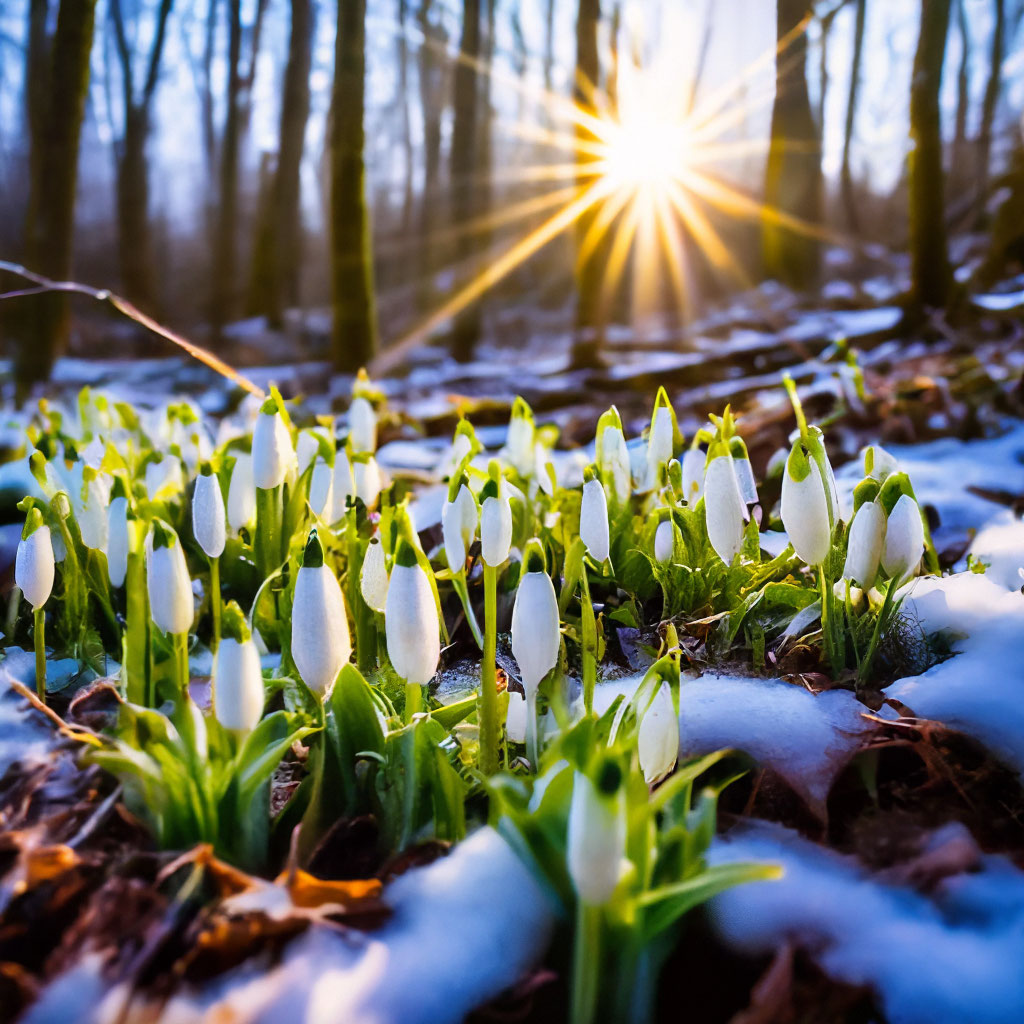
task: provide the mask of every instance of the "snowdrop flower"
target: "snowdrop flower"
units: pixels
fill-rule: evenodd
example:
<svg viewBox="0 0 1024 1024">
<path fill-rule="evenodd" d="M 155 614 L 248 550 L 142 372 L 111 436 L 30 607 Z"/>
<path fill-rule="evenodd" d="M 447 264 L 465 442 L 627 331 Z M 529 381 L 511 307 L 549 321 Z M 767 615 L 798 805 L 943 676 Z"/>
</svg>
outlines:
<svg viewBox="0 0 1024 1024">
<path fill-rule="evenodd" d="M 619 881 L 625 849 L 625 825 L 620 796 L 616 793 L 621 774 L 617 765 L 609 761 L 602 773 L 598 788 L 584 772 L 575 772 L 568 822 L 567 845 L 567 866 L 579 899 L 586 905 L 603 906 L 611 897 Z"/>
<path fill-rule="evenodd" d="M 701 449 L 688 449 L 682 456 L 682 471 L 683 495 L 689 507 L 693 509 L 704 494 L 706 455 Z"/>
<path fill-rule="evenodd" d="M 443 478 L 452 476 L 459 468 L 465 459 L 472 454 L 474 446 L 472 437 L 468 430 L 460 429 L 469 421 L 461 421 L 456 431 L 451 445 L 443 457 L 438 467 L 439 475 Z"/>
<path fill-rule="evenodd" d="M 506 714 L 506 734 L 509 742 L 522 744 L 526 741 L 527 725 L 527 703 L 523 693 L 509 690 Z"/>
<path fill-rule="evenodd" d="M 897 459 L 880 445 L 874 445 L 865 449 L 864 456 L 865 475 L 880 482 L 884 482 L 890 475 L 899 471 L 899 464 Z"/>
<path fill-rule="evenodd" d="M 410 684 L 423 685 L 429 682 L 436 673 L 440 654 L 440 623 L 433 591 L 425 571 L 418 563 L 411 545 L 406 540 L 400 540 L 389 582 L 385 607 L 385 631 L 388 656 L 397 674 Z"/>
<path fill-rule="evenodd" d="M 802 442 L 798 440 L 793 447 L 786 464 L 781 491 L 781 517 L 796 554 L 809 565 L 816 566 L 823 563 L 831 548 L 832 523 L 831 498 L 827 481 L 823 479 L 817 462 L 807 451 Z"/>
<path fill-rule="evenodd" d="M 924 545 L 924 535 L 920 509 L 915 500 L 907 494 L 902 494 L 889 514 L 887 521 L 884 546 L 881 557 L 882 567 L 889 576 L 898 583 L 902 583 L 913 574 L 922 556 Z"/>
<path fill-rule="evenodd" d="M 355 495 L 365 504 L 368 509 L 373 509 L 376 504 L 383 487 L 382 473 L 376 460 L 372 455 L 365 461 L 355 461 L 352 467 Z"/>
<path fill-rule="evenodd" d="M 152 502 L 174 497 L 184 489 L 184 481 L 180 460 L 174 455 L 164 455 L 158 460 L 150 461 L 145 467 L 145 484 L 147 495 Z"/>
<path fill-rule="evenodd" d="M 641 720 L 638 735 L 638 754 L 645 781 L 650 785 L 668 775 L 673 769 L 678 758 L 679 742 L 679 725 L 668 686 L 661 682 L 652 702 Z"/>
<path fill-rule="evenodd" d="M 534 446 L 534 473 L 543 492 L 550 497 L 554 495 L 556 483 L 554 467 L 550 457 L 550 451 L 539 439 Z"/>
<path fill-rule="evenodd" d="M 654 539 L 654 555 L 657 562 L 667 564 L 671 562 L 673 558 L 675 543 L 675 538 L 677 530 L 671 516 L 667 516 L 659 522 Z"/>
<path fill-rule="evenodd" d="M 376 451 L 377 441 L 377 418 L 372 404 L 365 396 L 357 395 L 352 401 L 349 411 L 349 436 L 353 452 L 372 453 Z"/>
<path fill-rule="evenodd" d="M 214 658 L 213 679 L 213 702 L 216 719 L 223 728 L 243 734 L 251 732 L 260 721 L 265 701 L 265 693 L 258 648 L 252 639 L 240 609 L 232 602 L 225 610 L 225 630 L 234 635 L 225 635 L 221 640 Z"/>
<path fill-rule="evenodd" d="M 360 571 L 360 592 L 367 605 L 376 612 L 384 613 L 389 584 L 384 550 L 379 538 L 375 537 L 370 540 Z"/>
<path fill-rule="evenodd" d="M 747 517 L 747 510 L 741 494 L 732 459 L 730 455 L 720 455 L 712 459 L 708 466 L 704 488 L 704 504 L 708 536 L 713 548 L 726 565 L 730 566 L 742 547 L 745 521 Z"/>
<path fill-rule="evenodd" d="M 756 504 L 758 500 L 756 481 L 745 443 L 740 437 L 734 436 L 730 441 L 730 450 L 733 457 L 735 471 L 744 503 L 748 505 Z"/>
<path fill-rule="evenodd" d="M 607 501 L 604 489 L 599 479 L 588 470 L 589 479 L 584 483 L 580 515 L 580 535 L 590 554 L 597 562 L 602 563 L 609 557 L 610 539 Z"/>
<path fill-rule="evenodd" d="M 156 520 L 146 540 L 147 581 L 151 618 L 160 630 L 168 634 L 185 634 L 190 630 L 194 615 L 194 606 L 192 585 L 181 544 L 175 530 Z"/>
<path fill-rule="evenodd" d="M 226 539 L 226 529 L 225 506 L 218 478 L 211 471 L 201 473 L 196 480 L 192 503 L 192 522 L 195 539 L 209 558 L 217 558 L 223 553 Z"/>
<path fill-rule="evenodd" d="M 666 462 L 673 457 L 674 424 L 671 409 L 665 404 L 654 409 L 648 440 L 647 459 L 649 467 L 655 471 L 661 464 Z"/>
<path fill-rule="evenodd" d="M 256 488 L 270 490 L 282 485 L 295 464 L 295 454 L 290 436 L 275 399 L 269 399 L 264 403 L 253 430 L 252 443 L 253 477 Z"/>
<path fill-rule="evenodd" d="M 320 518 L 333 513 L 333 486 L 334 470 L 323 458 L 318 456 L 315 461 L 310 481 L 308 500 L 314 514 Z"/>
<path fill-rule="evenodd" d="M 127 519 L 128 501 L 123 492 L 125 486 L 119 479 L 114 482 L 115 494 L 107 510 L 107 570 L 110 583 L 114 588 L 122 586 L 126 577 L 129 548 L 129 537 Z"/>
<path fill-rule="evenodd" d="M 31 508 L 17 550 L 15 564 L 15 582 L 34 611 L 43 607 L 51 594 L 55 572 L 55 562 L 49 527 L 43 524 L 42 516 L 38 509 Z"/>
<path fill-rule="evenodd" d="M 877 501 L 865 501 L 856 512 L 850 526 L 846 561 L 843 572 L 844 578 L 859 585 L 862 590 L 869 590 L 873 585 L 878 572 L 886 537 L 886 520 L 883 508 Z"/>
<path fill-rule="evenodd" d="M 296 454 L 297 472 L 300 477 L 314 461 L 321 449 L 323 441 L 327 441 L 332 448 L 334 444 L 319 431 L 311 429 L 299 431 L 296 447 Z"/>
<path fill-rule="evenodd" d="M 475 499 L 466 484 L 462 483 L 454 499 L 446 501 L 442 511 L 442 532 L 448 565 L 452 571 L 458 571 L 464 568 L 468 551 L 476 536 L 478 512 Z"/>
<path fill-rule="evenodd" d="M 497 485 L 490 482 L 484 487 L 480 519 L 481 555 L 485 563 L 492 567 L 500 566 L 508 559 L 511 546 L 513 527 L 510 501 L 503 488 L 500 493 L 488 493 L 488 491 L 497 491 Z"/>
<path fill-rule="evenodd" d="M 523 684 L 529 702 L 535 696 L 541 680 L 556 666 L 560 644 L 560 617 L 553 584 L 544 567 L 543 555 L 538 541 L 532 541 L 528 546 L 523 565 L 523 571 L 516 594 L 511 625 L 511 642 L 513 654 L 520 669 Z"/>
<path fill-rule="evenodd" d="M 111 481 L 105 474 L 98 474 L 86 466 L 83 476 L 82 490 L 77 492 L 74 509 L 83 544 L 88 548 L 96 550 L 105 550 L 107 546 L 107 508 L 110 499 Z"/>
<path fill-rule="evenodd" d="M 534 466 L 534 449 L 535 429 L 532 411 L 523 398 L 517 397 L 513 405 L 505 444 L 500 454 L 512 465 L 521 476 L 529 476 Z"/>
<path fill-rule="evenodd" d="M 227 514 L 230 527 L 236 532 L 253 522 L 256 512 L 256 499 L 252 456 L 246 453 L 240 452 L 236 454 L 229 484 L 227 507 Z"/>
<path fill-rule="evenodd" d="M 611 410 L 604 415 L 614 412 L 613 420 L 600 427 L 596 440 L 596 459 L 603 479 L 611 488 L 611 492 L 615 500 L 621 504 L 628 500 L 632 492 L 632 475 L 629 451 L 617 412 Z"/>
<path fill-rule="evenodd" d="M 344 448 L 339 448 L 336 453 L 332 486 L 332 501 L 331 522 L 336 522 L 346 515 L 348 500 L 356 495 L 354 474 L 347 453 Z"/>
<path fill-rule="evenodd" d="M 302 679 L 314 693 L 326 696 L 351 654 L 351 643 L 346 609 L 340 586 L 333 572 L 323 561 L 323 549 L 315 529 L 310 532 L 303 556 L 303 563 L 296 576 L 291 618 L 291 654 Z"/>
</svg>

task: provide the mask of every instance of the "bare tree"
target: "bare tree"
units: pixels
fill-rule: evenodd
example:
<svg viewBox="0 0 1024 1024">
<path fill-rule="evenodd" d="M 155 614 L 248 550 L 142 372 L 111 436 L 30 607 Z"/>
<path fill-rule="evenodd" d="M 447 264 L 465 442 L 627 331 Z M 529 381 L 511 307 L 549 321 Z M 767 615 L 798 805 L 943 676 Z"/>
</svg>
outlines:
<svg viewBox="0 0 1024 1024">
<path fill-rule="evenodd" d="M 29 11 L 29 44 L 26 51 L 28 122 L 30 130 L 29 185 L 25 235 L 25 261 L 30 268 L 52 279 L 65 280 L 72 275 L 72 251 L 79 142 L 89 80 L 96 0 L 61 0 L 52 36 L 47 30 L 51 6 L 49 0 L 31 0 Z M 70 324 L 67 294 L 49 293 L 27 297 L 22 308 L 15 372 L 21 389 L 48 376 L 56 358 L 66 347 Z"/>
<path fill-rule="evenodd" d="M 291 18 L 288 56 L 284 74 L 276 163 L 270 184 L 268 202 L 260 217 L 253 260 L 251 313 L 264 313 L 272 327 L 282 327 L 285 306 L 298 304 L 300 269 L 302 254 L 301 169 L 310 103 L 309 79 L 315 18 L 314 0 L 291 0 Z"/>
<path fill-rule="evenodd" d="M 983 98 L 977 146 L 978 206 L 980 212 L 987 199 L 994 122 L 1001 88 L 1001 74 L 1005 45 L 1005 0 L 993 0 L 994 25 L 991 42 L 989 60 L 989 74 Z"/>
<path fill-rule="evenodd" d="M 132 49 L 127 33 L 120 0 L 110 0 L 110 17 L 113 27 L 122 80 L 123 126 L 122 136 L 115 144 L 119 258 L 122 286 L 128 299 L 143 308 L 152 307 L 154 301 L 152 251 L 149 212 L 149 171 L 146 151 L 151 125 L 151 108 L 158 81 L 168 19 L 174 0 L 161 0 L 154 15 L 153 35 L 141 89 L 137 88 Z"/>
<path fill-rule="evenodd" d="M 422 36 L 418 64 L 424 138 L 423 176 L 420 200 L 419 237 L 419 278 L 418 299 L 421 306 L 428 305 L 432 299 L 434 270 L 436 266 L 433 239 L 438 201 L 442 142 L 442 120 L 447 92 L 447 78 L 445 64 L 438 56 L 444 51 L 447 39 L 443 25 L 432 0 L 421 0 L 417 15 L 417 22 Z"/>
<path fill-rule="evenodd" d="M 330 220 L 334 363 L 339 370 L 354 371 L 368 363 L 376 348 L 376 318 L 374 305 L 370 223 L 366 199 L 364 107 L 365 101 L 365 0 L 339 0 L 331 110 L 330 166 L 331 170 L 331 209 Z"/>
<path fill-rule="evenodd" d="M 856 0 L 856 7 L 851 67 L 845 118 L 842 155 L 840 174 L 840 188 L 848 226 L 854 231 L 859 231 L 859 222 L 854 195 L 850 156 L 855 124 L 861 73 L 866 17 L 867 0 Z"/>
<path fill-rule="evenodd" d="M 945 220 L 944 180 L 939 96 L 950 16 L 950 0 L 921 0 L 919 37 L 914 60 L 910 99 L 910 128 L 912 147 L 909 158 L 910 250 L 912 269 L 911 304 L 917 312 L 923 308 L 944 308 L 948 302 L 952 280 L 950 271 Z"/>
<path fill-rule="evenodd" d="M 459 56 L 454 75 L 454 119 L 451 149 L 452 214 L 454 223 L 464 229 L 459 232 L 456 256 L 460 264 L 465 265 L 472 260 L 472 237 L 466 226 L 476 213 L 479 183 L 478 151 L 479 113 L 480 100 L 477 68 L 480 56 L 480 0 L 464 0 L 462 31 Z M 450 344 L 453 355 L 460 361 L 471 360 L 480 332 L 481 316 L 479 303 L 473 302 L 456 316 L 453 323 Z"/>
</svg>

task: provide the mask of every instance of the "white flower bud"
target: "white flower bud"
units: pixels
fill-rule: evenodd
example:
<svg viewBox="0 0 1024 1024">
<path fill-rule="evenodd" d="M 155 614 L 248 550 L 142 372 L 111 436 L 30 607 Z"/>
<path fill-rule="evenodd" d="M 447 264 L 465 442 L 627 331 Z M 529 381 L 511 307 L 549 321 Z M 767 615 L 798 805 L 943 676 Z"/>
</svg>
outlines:
<svg viewBox="0 0 1024 1024">
<path fill-rule="evenodd" d="M 755 477 L 749 458 L 743 458 L 735 457 L 734 462 L 734 467 L 742 498 L 746 505 L 752 505 L 758 503 L 758 496 Z"/>
<path fill-rule="evenodd" d="M 109 501 L 112 481 L 104 474 L 97 474 L 84 481 L 81 491 L 76 492 L 73 508 L 84 546 L 96 550 L 105 550 L 107 546 L 107 508 Z"/>
<path fill-rule="evenodd" d="M 165 500 L 177 496 L 185 488 L 180 459 L 171 455 L 165 455 L 158 461 L 150 461 L 145 467 L 145 484 L 147 495 L 151 501 Z"/>
<path fill-rule="evenodd" d="M 527 694 L 535 693 L 542 679 L 556 666 L 560 642 L 560 619 L 557 601 L 551 579 L 544 570 L 523 573 L 516 595 L 511 624 L 511 642 L 513 654 L 520 669 L 523 684 Z"/>
<path fill-rule="evenodd" d="M 44 606 L 51 593 L 55 574 L 55 560 L 49 527 L 39 524 L 29 536 L 20 540 L 16 553 L 15 568 L 15 582 L 35 611 Z"/>
<path fill-rule="evenodd" d="M 886 526 L 885 542 L 881 560 L 884 571 L 894 580 L 901 583 L 913 575 L 922 556 L 924 544 L 924 534 L 919 505 L 908 495 L 902 494 L 889 515 Z"/>
<path fill-rule="evenodd" d="M 649 785 L 668 775 L 675 767 L 679 748 L 679 725 L 674 709 L 670 692 L 666 684 L 662 683 L 641 721 L 638 733 L 638 751 L 640 764 L 646 781 Z"/>
<path fill-rule="evenodd" d="M 332 489 L 332 502 L 331 523 L 336 522 L 346 515 L 348 498 L 354 498 L 356 493 L 353 470 L 345 450 L 340 448 L 336 453 Z"/>
<path fill-rule="evenodd" d="M 376 451 L 377 439 L 377 417 L 371 402 L 363 396 L 356 396 L 352 401 L 349 411 L 349 419 L 350 439 L 353 451 L 372 453 Z"/>
<path fill-rule="evenodd" d="M 600 456 L 599 467 L 604 478 L 610 482 L 614 496 L 619 503 L 627 502 L 632 492 L 632 476 L 629 451 L 622 430 L 613 424 L 604 428 L 600 440 Z"/>
<path fill-rule="evenodd" d="M 550 451 L 538 440 L 534 446 L 534 472 L 542 491 L 551 498 L 554 494 L 555 486 L 553 482 L 553 466 L 550 456 Z"/>
<path fill-rule="evenodd" d="M 567 841 L 567 866 L 579 899 L 586 905 L 601 906 L 610 899 L 619 881 L 625 849 L 625 823 L 619 796 L 603 796 L 586 774 L 576 771 L 569 813 Z"/>
<path fill-rule="evenodd" d="M 253 478 L 256 487 L 265 490 L 273 489 L 281 485 L 295 465 L 295 454 L 287 427 L 277 411 L 271 413 L 261 412 L 257 418 L 252 437 Z"/>
<path fill-rule="evenodd" d="M 509 556 L 511 546 L 513 525 L 510 501 L 506 495 L 496 497 L 492 496 L 485 499 L 481 507 L 480 525 L 481 547 L 481 555 L 487 566 L 496 567 L 504 563 Z"/>
<path fill-rule="evenodd" d="M 506 441 L 501 453 L 508 463 L 512 465 L 521 476 L 529 476 L 534 467 L 534 442 L 535 428 L 531 415 L 525 412 L 520 413 L 515 406 L 508 425 Z"/>
<path fill-rule="evenodd" d="M 383 484 L 380 468 L 375 458 L 371 456 L 366 462 L 355 462 L 352 467 L 355 493 L 358 498 L 362 500 L 368 509 L 373 509 L 377 503 Z"/>
<path fill-rule="evenodd" d="M 508 691 L 508 700 L 506 714 L 506 734 L 509 742 L 522 744 L 526 742 L 528 715 L 528 707 L 524 695 L 517 691 Z"/>
<path fill-rule="evenodd" d="M 867 448 L 864 453 L 865 463 L 865 473 L 873 479 L 882 482 L 894 473 L 899 471 L 899 463 L 897 459 L 880 445 L 875 445 Z"/>
<path fill-rule="evenodd" d="M 240 642 L 230 637 L 223 637 L 220 642 L 214 660 L 214 711 L 218 722 L 223 728 L 244 733 L 250 733 L 259 722 L 262 715 L 265 699 L 264 686 L 258 649 L 251 640 Z"/>
<path fill-rule="evenodd" d="M 360 570 L 360 590 L 365 603 L 375 611 L 381 613 L 385 611 L 389 583 L 383 546 L 377 538 L 372 538 L 369 544 Z"/>
<path fill-rule="evenodd" d="M 195 539 L 209 558 L 217 558 L 223 553 L 226 539 L 225 505 L 217 476 L 210 474 L 201 474 L 196 479 L 192 505 L 192 522 Z"/>
<path fill-rule="evenodd" d="M 791 454 L 784 473 L 781 494 L 781 517 L 796 554 L 809 565 L 817 566 L 823 563 L 831 548 L 831 525 L 829 511 L 829 497 L 817 463 L 812 457 L 808 457 L 808 471 L 802 480 L 797 480 L 792 476 L 793 455 Z"/>
<path fill-rule="evenodd" d="M 299 432 L 296 445 L 297 472 L 300 477 L 312 463 L 320 449 L 320 437 L 311 430 L 304 430 Z"/>
<path fill-rule="evenodd" d="M 394 564 L 390 578 L 385 607 L 385 627 L 388 656 L 397 674 L 408 683 L 421 685 L 429 682 L 436 672 L 440 655 L 439 621 L 437 607 L 429 580 L 421 566 L 414 559 L 410 565 Z"/>
<path fill-rule="evenodd" d="M 668 462 L 673 456 L 674 431 L 671 411 L 668 406 L 661 405 L 654 412 L 648 437 L 647 460 L 652 483 L 656 480 L 658 468 L 664 463 Z"/>
<path fill-rule="evenodd" d="M 183 634 L 191 630 L 194 614 L 194 604 L 191 580 L 181 545 L 176 533 L 162 526 L 160 532 L 165 543 L 156 547 L 153 530 L 148 534 L 146 540 L 147 579 L 151 618 L 158 628 L 169 634 Z"/>
<path fill-rule="evenodd" d="M 683 455 L 681 465 L 684 497 L 689 507 L 693 508 L 704 494 L 706 457 L 704 452 L 698 449 L 688 449 Z"/>
<path fill-rule="evenodd" d="M 342 668 L 349 659 L 352 650 L 347 615 L 340 585 L 330 568 L 322 562 L 322 553 L 317 542 L 317 559 L 309 559 L 321 564 L 304 564 L 297 572 L 291 617 L 291 654 L 302 679 L 313 692 L 324 695 L 330 690 Z M 312 545 L 307 544 L 307 553 Z"/>
<path fill-rule="evenodd" d="M 109 581 L 113 587 L 120 587 L 124 582 L 126 574 L 129 549 L 129 538 L 127 520 L 128 502 L 126 497 L 120 495 L 112 500 L 107 511 L 107 568 Z"/>
<path fill-rule="evenodd" d="M 450 569 L 457 571 L 464 567 L 468 551 L 475 538 L 477 525 L 477 507 L 472 494 L 466 485 L 462 484 L 454 501 L 446 501 L 442 509 L 442 530 L 446 555 Z"/>
<path fill-rule="evenodd" d="M 248 454 L 239 452 L 236 456 L 229 484 L 227 508 L 228 521 L 231 528 L 237 532 L 254 521 L 256 511 L 256 499 L 252 457 Z"/>
<path fill-rule="evenodd" d="M 603 563 L 609 556 L 610 543 L 607 501 L 603 486 L 596 477 L 584 483 L 580 515 L 580 537 L 584 542 L 590 555 L 598 562 Z"/>
<path fill-rule="evenodd" d="M 886 521 L 883 509 L 877 501 L 863 502 L 854 516 L 849 529 L 847 555 L 843 573 L 844 578 L 858 584 L 862 590 L 869 590 L 874 583 L 885 543 Z"/>
<path fill-rule="evenodd" d="M 730 566 L 742 547 L 745 521 L 747 517 L 747 510 L 742 498 L 735 472 L 732 456 L 721 455 L 714 458 L 708 466 L 705 482 L 704 503 L 708 536 L 713 548 L 726 565 Z"/>
<path fill-rule="evenodd" d="M 654 555 L 656 560 L 663 564 L 668 564 L 673 560 L 676 528 L 671 518 L 666 518 L 659 523 L 655 533 L 654 544 Z"/>
<path fill-rule="evenodd" d="M 333 512 L 333 485 L 334 469 L 321 457 L 317 457 L 314 466 L 310 479 L 308 500 L 313 513 L 318 517 L 323 518 Z"/>
</svg>

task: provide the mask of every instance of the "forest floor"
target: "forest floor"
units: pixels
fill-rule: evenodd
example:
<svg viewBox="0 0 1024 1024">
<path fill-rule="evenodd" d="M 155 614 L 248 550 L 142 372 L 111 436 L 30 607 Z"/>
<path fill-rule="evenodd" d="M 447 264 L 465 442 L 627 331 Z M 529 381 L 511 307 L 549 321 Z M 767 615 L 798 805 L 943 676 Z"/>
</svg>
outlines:
<svg viewBox="0 0 1024 1024">
<path fill-rule="evenodd" d="M 564 449 L 590 444 L 598 415 L 614 401 L 630 437 L 645 427 L 656 386 L 666 385 L 686 436 L 731 401 L 759 478 L 793 426 L 780 381 L 787 371 L 797 380 L 809 416 L 822 423 L 845 496 L 857 480 L 856 455 L 869 442 L 891 447 L 910 475 L 929 516 L 946 579 L 922 586 L 908 602 L 923 631 L 946 632 L 952 655 L 920 672 L 913 666 L 865 703 L 814 673 L 742 678 L 704 662 L 698 641 L 682 691 L 681 734 L 685 754 L 732 746 L 749 756 L 751 771 L 723 794 L 714 859 L 772 859 L 786 867 L 784 880 L 733 889 L 691 919 L 665 972 L 659 1017 L 742 1024 L 878 1019 L 939 1022 L 1024 1020 L 1024 707 L 1024 602 L 1017 570 L 1024 566 L 1024 337 L 1019 316 L 1021 281 L 974 301 L 970 322 L 953 328 L 938 321 L 909 339 L 896 333 L 901 315 L 891 283 L 835 281 L 814 305 L 780 290 L 762 289 L 695 325 L 684 339 L 669 329 L 639 342 L 628 329 L 610 331 L 603 369 L 572 370 L 563 317 L 514 308 L 494 318 L 474 363 L 456 364 L 437 346 L 417 350 L 402 376 L 380 380 L 392 415 L 381 423 L 380 464 L 419 483 L 418 529 L 437 530 L 437 465 L 460 411 L 470 415 L 484 444 L 501 445 L 512 396 L 523 394 L 541 423 L 557 424 Z M 161 853 L 122 805 L 111 777 L 76 765 L 76 746 L 6 683 L 31 681 L 31 661 L 9 648 L 0 674 L 0 923 L 0 1020 L 78 1020 L 88 1004 L 94 1020 L 290 1019 L 337 1020 L 371 1006 L 380 1021 L 556 1020 L 564 1007 L 563 961 L 548 944 L 556 924 L 527 873 L 495 833 L 485 829 L 450 852 L 433 843 L 392 864 L 375 861 L 372 821 L 345 821 L 314 869 L 334 899 L 302 898 L 308 875 L 267 884 L 215 862 L 205 852 Z M 70 398 L 85 383 L 144 403 L 188 396 L 213 418 L 236 414 L 241 398 L 203 366 L 168 356 L 128 362 L 67 358 L 58 365 L 52 391 Z M 267 365 L 248 357 L 246 373 L 260 385 L 273 380 L 309 414 L 329 412 L 351 386 L 319 362 Z M 24 465 L 10 460 L 0 471 L 0 594 L 10 592 Z M 635 685 L 646 664 L 625 629 L 610 644 L 600 701 Z M 56 710 L 84 726 L 101 726 L 111 709 L 102 684 L 79 685 L 68 665 L 69 685 Z M 836 374 L 845 344 L 857 351 L 869 398 L 851 409 Z M 382 879 L 381 896 L 352 895 L 346 879 Z M 259 324 L 235 332 L 254 353 L 260 350 Z M 22 421 L 12 410 L 5 436 L 13 446 Z M 324 1002 L 341 981 L 347 1004 Z M 275 896 L 283 886 L 292 897 L 284 910 Z"/>
</svg>

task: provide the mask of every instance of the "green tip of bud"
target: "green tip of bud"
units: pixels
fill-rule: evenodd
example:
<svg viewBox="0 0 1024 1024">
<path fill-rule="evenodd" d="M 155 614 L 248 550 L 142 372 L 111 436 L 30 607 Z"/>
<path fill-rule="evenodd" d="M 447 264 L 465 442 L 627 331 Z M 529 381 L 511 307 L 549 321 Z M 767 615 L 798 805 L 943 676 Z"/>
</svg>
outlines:
<svg viewBox="0 0 1024 1024">
<path fill-rule="evenodd" d="M 310 532 L 304 549 L 302 562 L 303 568 L 320 568 L 324 563 L 322 545 L 317 534 L 317 530 L 314 527 Z"/>
<path fill-rule="evenodd" d="M 277 400 L 273 395 L 265 400 L 261 406 L 260 413 L 268 415 L 273 415 L 278 413 L 279 409 Z"/>
<path fill-rule="evenodd" d="M 251 638 L 251 633 L 245 616 L 237 602 L 231 599 L 222 609 L 222 636 L 232 639 L 239 643 L 247 643 Z"/>
<path fill-rule="evenodd" d="M 113 482 L 110 496 L 112 500 L 118 498 L 126 498 L 130 497 L 128 488 L 124 480 L 118 475 L 113 476 Z"/>
<path fill-rule="evenodd" d="M 584 482 L 586 483 L 597 478 L 598 474 L 595 466 L 592 464 L 585 467 L 584 472 Z"/>
<path fill-rule="evenodd" d="M 403 567 L 411 567 L 417 565 L 417 560 L 415 551 L 413 547 L 405 538 L 401 538 L 398 543 L 394 558 L 394 564 Z"/>
<path fill-rule="evenodd" d="M 154 519 L 152 523 L 152 545 L 154 549 L 165 548 L 169 548 L 173 546 L 177 539 L 174 529 L 159 519 Z"/>
<path fill-rule="evenodd" d="M 748 450 L 746 445 L 742 438 L 737 435 L 733 435 L 729 440 L 730 451 L 734 458 L 746 460 L 749 460 Z"/>
<path fill-rule="evenodd" d="M 199 475 L 204 476 L 214 476 L 214 471 L 210 461 L 203 461 L 199 468 Z"/>
<path fill-rule="evenodd" d="M 668 480 L 674 491 L 681 492 L 683 484 L 682 475 L 682 467 L 680 461 L 676 459 L 672 459 L 668 464 L 667 468 L 668 472 Z"/>
<path fill-rule="evenodd" d="M 43 516 L 37 506 L 33 505 L 28 511 L 22 534 L 22 539 L 26 540 L 40 527 L 44 524 Z"/>
<path fill-rule="evenodd" d="M 594 780 L 596 787 L 600 793 L 606 796 L 613 796 L 618 790 L 622 782 L 622 770 L 618 762 L 611 758 L 605 758 L 597 769 Z"/>
<path fill-rule="evenodd" d="M 532 419 L 533 415 L 531 407 L 528 404 L 521 396 L 517 396 L 513 404 L 511 412 L 512 418 L 527 418 Z"/>
<path fill-rule="evenodd" d="M 542 572 L 546 571 L 546 560 L 543 547 L 541 543 L 537 538 L 533 538 L 528 543 L 524 552 L 523 567 L 523 572 Z"/>
</svg>

